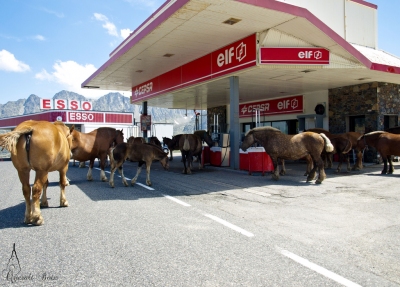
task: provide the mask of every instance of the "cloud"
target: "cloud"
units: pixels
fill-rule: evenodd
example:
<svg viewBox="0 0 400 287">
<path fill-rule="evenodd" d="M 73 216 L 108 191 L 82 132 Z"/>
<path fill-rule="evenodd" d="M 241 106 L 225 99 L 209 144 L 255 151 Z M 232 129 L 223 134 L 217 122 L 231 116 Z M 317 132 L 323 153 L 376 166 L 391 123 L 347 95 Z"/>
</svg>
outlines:
<svg viewBox="0 0 400 287">
<path fill-rule="evenodd" d="M 44 36 L 40 35 L 37 35 L 33 37 L 33 39 L 41 41 L 45 41 L 46 40 Z"/>
<path fill-rule="evenodd" d="M 64 18 L 64 14 L 62 13 L 57 12 L 50 10 L 46 8 L 41 8 L 41 10 L 47 13 L 52 14 L 59 18 Z"/>
<path fill-rule="evenodd" d="M 116 37 L 119 37 L 116 26 L 111 22 L 110 22 L 106 16 L 98 13 L 94 13 L 94 15 L 95 19 L 103 23 L 102 27 L 106 29 L 108 33 L 109 34 Z"/>
<path fill-rule="evenodd" d="M 121 29 L 120 33 L 122 38 L 125 39 L 129 36 L 132 31 L 128 28 L 126 29 Z"/>
<path fill-rule="evenodd" d="M 0 70 L 8 71 L 13 72 L 25 72 L 30 70 L 30 66 L 26 64 L 21 61 L 17 60 L 14 55 L 6 50 L 5 51 L 4 49 L 0 51 Z"/>
<path fill-rule="evenodd" d="M 57 61 L 53 66 L 53 71 L 49 73 L 44 69 L 39 73 L 35 74 L 35 78 L 39 80 L 48 81 L 58 83 L 61 87 L 63 89 L 81 94 L 88 97 L 97 98 L 104 95 L 106 92 L 103 90 L 82 89 L 81 84 L 94 73 L 97 69 L 91 64 L 81 65 L 73 61 Z"/>
</svg>

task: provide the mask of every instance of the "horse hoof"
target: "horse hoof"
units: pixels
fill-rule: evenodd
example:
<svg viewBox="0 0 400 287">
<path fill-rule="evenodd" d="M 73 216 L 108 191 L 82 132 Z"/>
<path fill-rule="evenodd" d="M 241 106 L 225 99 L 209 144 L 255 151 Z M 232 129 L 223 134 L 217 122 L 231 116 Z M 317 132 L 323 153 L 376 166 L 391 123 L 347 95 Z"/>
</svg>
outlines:
<svg viewBox="0 0 400 287">
<path fill-rule="evenodd" d="M 323 183 L 322 182 L 321 180 L 318 180 L 314 183 L 319 184 Z"/>
<path fill-rule="evenodd" d="M 39 226 L 44 224 L 44 221 L 42 216 L 40 216 L 37 218 L 32 220 L 31 223 L 32 225 Z"/>
<path fill-rule="evenodd" d="M 279 176 L 272 175 L 272 179 L 276 181 L 280 180 L 279 179 Z"/>
<path fill-rule="evenodd" d="M 40 206 L 42 208 L 48 208 L 49 206 L 48 201 L 41 203 Z"/>
<path fill-rule="evenodd" d="M 60 207 L 68 207 L 69 205 L 68 201 L 66 199 L 64 202 L 60 202 Z"/>
<path fill-rule="evenodd" d="M 149 186 L 151 186 L 153 184 L 150 182 L 145 183 Z"/>
</svg>

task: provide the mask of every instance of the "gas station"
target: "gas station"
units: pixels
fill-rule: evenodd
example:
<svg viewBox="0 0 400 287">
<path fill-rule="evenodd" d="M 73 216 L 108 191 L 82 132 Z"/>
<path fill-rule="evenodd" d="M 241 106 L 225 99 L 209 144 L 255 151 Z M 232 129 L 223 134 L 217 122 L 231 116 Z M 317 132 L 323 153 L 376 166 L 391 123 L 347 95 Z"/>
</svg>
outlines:
<svg viewBox="0 0 400 287">
<path fill-rule="evenodd" d="M 223 164 L 239 170 L 241 156 L 239 146 L 243 135 L 254 126 L 273 126 L 288 134 L 295 134 L 309 128 L 320 127 L 335 133 L 354 131 L 370 132 L 398 125 L 400 82 L 400 58 L 379 49 L 377 30 L 378 24 L 377 13 L 378 7 L 371 2 L 360 0 L 334 0 L 328 1 L 306 0 L 168 0 L 138 27 L 109 55 L 109 59 L 93 74 L 81 84 L 82 88 L 127 91 L 132 91 L 131 104 L 142 104 L 143 115 L 147 115 L 147 106 L 172 109 L 207 110 L 208 118 L 208 129 L 217 145 L 214 150 Z M 142 136 L 148 137 L 145 129 Z"/>
</svg>

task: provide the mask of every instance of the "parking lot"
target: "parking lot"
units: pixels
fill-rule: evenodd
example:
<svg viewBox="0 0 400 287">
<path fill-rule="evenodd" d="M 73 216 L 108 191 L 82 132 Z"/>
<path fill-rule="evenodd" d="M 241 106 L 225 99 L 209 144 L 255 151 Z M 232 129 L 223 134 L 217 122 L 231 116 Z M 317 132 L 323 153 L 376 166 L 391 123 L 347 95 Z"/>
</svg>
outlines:
<svg viewBox="0 0 400 287">
<path fill-rule="evenodd" d="M 25 205 L 17 173 L 10 161 L 0 161 L 0 263 L 2 274 L 0 285 L 12 286 L 233 286 L 400 286 L 400 198 L 398 187 L 400 176 L 399 164 L 395 163 L 395 174 L 381 176 L 382 165 L 367 165 L 362 171 L 336 174 L 333 169 L 327 170 L 327 179 L 320 185 L 306 183 L 304 162 L 286 163 L 287 174 L 278 181 L 272 181 L 271 176 L 208 166 L 203 171 L 195 169 L 192 175 L 181 175 L 183 166 L 177 154 L 168 171 L 164 171 L 159 163 L 153 163 L 151 173 L 152 188 L 145 185 L 145 168 L 134 187 L 124 187 L 119 177 L 115 177 L 115 189 L 99 179 L 99 170 L 93 170 L 93 182 L 86 181 L 87 168 L 73 167 L 71 161 L 68 173 L 71 184 L 65 191 L 70 207 L 59 208 L 58 173 L 50 173 L 48 194 L 50 207 L 42 210 L 45 223 L 39 227 L 23 225 Z M 5 276 L 10 269 L 9 260 L 17 255 L 20 271 L 13 281 Z M 125 163 L 125 176 L 130 179 L 136 174 L 136 163 Z"/>
</svg>

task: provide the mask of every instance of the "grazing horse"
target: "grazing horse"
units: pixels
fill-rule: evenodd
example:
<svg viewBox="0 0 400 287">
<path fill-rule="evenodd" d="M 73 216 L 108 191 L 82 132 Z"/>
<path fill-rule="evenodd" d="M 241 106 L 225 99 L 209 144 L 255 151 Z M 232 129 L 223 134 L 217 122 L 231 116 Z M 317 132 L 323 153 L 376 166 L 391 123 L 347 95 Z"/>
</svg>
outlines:
<svg viewBox="0 0 400 287">
<path fill-rule="evenodd" d="M 92 171 L 95 159 L 98 158 L 100 161 L 100 166 L 101 170 L 100 174 L 100 178 L 103 182 L 108 180 L 105 174 L 104 170 L 107 158 L 108 149 L 112 146 L 123 142 L 124 138 L 122 129 L 118 130 L 108 127 L 102 127 L 95 130 L 89 133 L 82 133 L 74 129 L 73 125 L 70 130 L 72 136 L 71 157 L 72 158 L 79 161 L 90 161 L 89 166 L 89 170 L 87 174 L 87 180 L 93 180 Z"/>
<path fill-rule="evenodd" d="M 296 160 L 304 157 L 310 155 L 313 161 L 314 165 L 307 178 L 307 182 L 314 179 L 317 167 L 319 170 L 319 176 L 316 183 L 321 183 L 326 177 L 324 166 L 321 156 L 322 151 L 333 152 L 333 147 L 328 137 L 323 134 L 317 134 L 313 132 L 305 132 L 294 135 L 287 135 L 283 133 L 278 129 L 268 126 L 251 129 L 246 135 L 243 141 L 241 148 L 244 151 L 254 143 L 258 143 L 262 145 L 273 162 L 274 168 L 273 179 L 278 180 L 279 178 L 279 174 L 278 161 L 282 160 Z"/>
<path fill-rule="evenodd" d="M 202 144 L 199 136 L 192 134 L 184 134 L 180 136 L 179 141 L 179 148 L 181 152 L 183 164 L 184 164 L 184 168 L 183 173 L 186 174 L 192 174 L 191 169 L 193 160 L 193 156 L 198 156 L 199 168 L 200 169 L 203 167 L 201 163 Z"/>
<path fill-rule="evenodd" d="M 164 143 L 167 145 L 170 152 L 170 156 L 169 160 L 172 161 L 173 159 L 173 151 L 175 150 L 179 150 L 179 140 L 182 134 L 179 134 L 174 136 L 173 135 L 172 139 L 168 138 L 169 137 L 164 137 L 162 138 Z"/>
<path fill-rule="evenodd" d="M 358 149 L 362 150 L 370 147 L 374 147 L 380 154 L 384 163 L 384 167 L 381 174 L 392 174 L 394 171 L 394 169 L 391 158 L 391 155 L 400 156 L 400 135 L 382 131 L 377 131 L 368 133 L 359 137 L 357 143 Z M 389 171 L 388 168 L 388 161 L 389 163 Z"/>
<path fill-rule="evenodd" d="M 37 121 L 29 120 L 19 124 L 12 132 L 0 135 L 0 146 L 10 151 L 13 164 L 17 171 L 21 182 L 26 205 L 25 216 L 24 222 L 27 224 L 42 225 L 44 221 L 40 210 L 40 206 L 44 207 L 48 206 L 47 196 L 46 192 L 48 185 L 48 173 L 52 171 L 58 171 L 60 179 L 60 206 L 64 207 L 68 206 L 68 202 L 65 196 L 65 187 L 68 183 L 66 175 L 70 158 L 70 150 L 71 140 L 69 128 L 61 122 L 57 121 L 53 123 L 45 121 Z M 31 169 L 36 172 L 34 184 L 31 191 L 29 179 Z M 39 200 L 43 189 L 43 194 L 39 205 Z"/>
<path fill-rule="evenodd" d="M 138 162 L 138 167 L 136 175 L 131 181 L 131 185 L 134 185 L 141 171 L 142 166 L 145 162 L 147 174 L 146 179 L 146 184 L 149 186 L 153 185 L 150 180 L 150 171 L 151 165 L 153 160 L 159 160 L 164 169 L 168 170 L 169 166 L 168 155 L 161 150 L 159 148 L 152 144 L 135 143 L 131 144 L 127 143 L 121 143 L 114 147 L 109 149 L 109 154 L 111 165 L 111 171 L 109 185 L 114 188 L 114 174 L 117 168 L 121 176 L 123 184 L 128 187 L 128 185 L 124 176 L 123 171 L 123 162 L 127 159 L 133 162 Z"/>
</svg>

